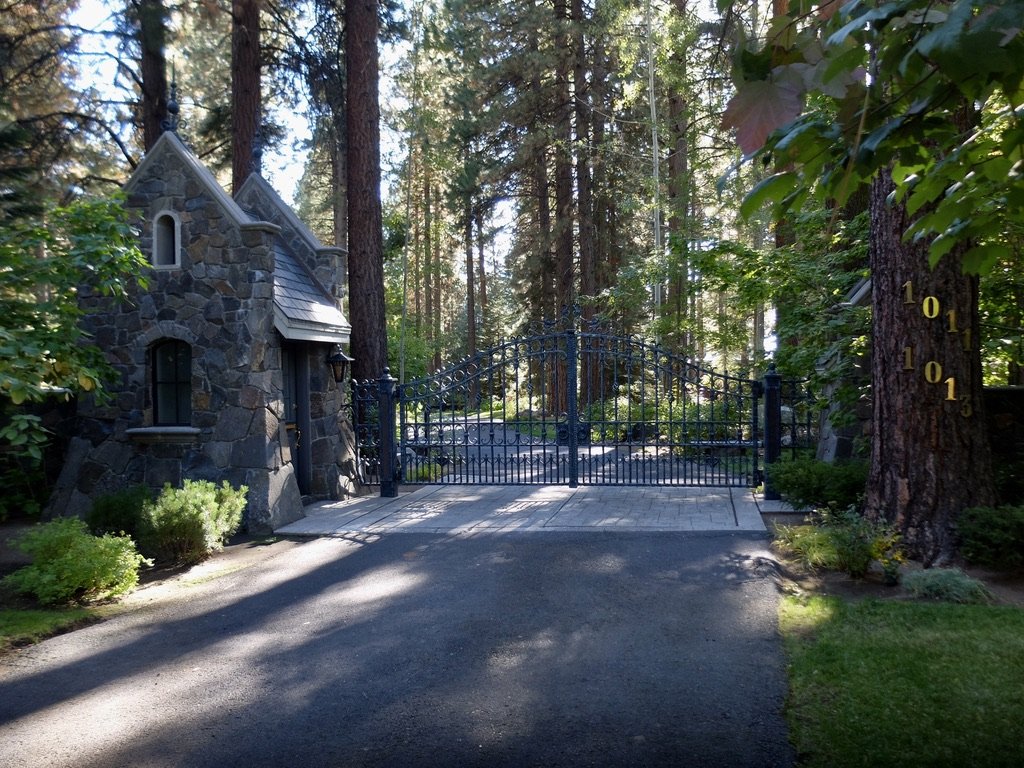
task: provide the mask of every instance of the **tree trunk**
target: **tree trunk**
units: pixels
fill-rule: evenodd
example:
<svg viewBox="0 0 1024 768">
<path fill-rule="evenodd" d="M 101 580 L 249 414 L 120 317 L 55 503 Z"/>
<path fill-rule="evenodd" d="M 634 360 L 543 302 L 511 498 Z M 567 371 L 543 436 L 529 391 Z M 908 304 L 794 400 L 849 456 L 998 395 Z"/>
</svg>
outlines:
<svg viewBox="0 0 1024 768">
<path fill-rule="evenodd" d="M 164 7 L 163 0 L 141 0 L 138 6 L 139 38 L 141 57 L 140 65 L 142 82 L 141 92 L 142 100 L 141 104 L 144 145 L 146 151 L 152 148 L 163 132 L 163 123 L 167 116 L 167 96 L 168 90 L 165 53 L 167 11 Z"/>
<path fill-rule="evenodd" d="M 690 191 L 689 104 L 684 90 L 687 72 L 686 50 L 684 46 L 682 51 L 673 52 L 673 76 L 678 84 L 671 92 L 669 98 L 669 137 L 668 177 L 669 215 L 668 224 L 670 249 L 669 308 L 672 318 L 670 340 L 676 350 L 692 355 L 691 328 L 689 322 L 689 257 L 691 233 L 689 225 Z M 673 12 L 680 19 L 686 19 L 688 0 L 673 0 Z"/>
<path fill-rule="evenodd" d="M 346 116 L 348 199 L 350 309 L 352 329 L 353 376 L 362 379 L 378 378 L 387 366 L 387 347 L 383 268 L 382 218 L 380 195 L 378 72 L 378 3 L 374 0 L 349 0 L 345 6 L 347 101 Z"/>
<path fill-rule="evenodd" d="M 487 335 L 491 332 L 488 304 L 486 267 L 485 262 L 485 253 L 486 241 L 484 229 L 485 221 L 483 206 L 478 206 L 474 212 L 476 235 L 478 267 L 479 300 L 482 332 L 487 342 Z"/>
<path fill-rule="evenodd" d="M 434 337 L 433 285 L 432 280 L 435 268 L 433 256 L 432 240 L 433 234 L 433 216 L 431 192 L 431 176 L 429 163 L 425 163 L 423 184 L 424 214 L 423 243 L 422 248 L 424 304 L 424 310 L 426 318 L 425 333 L 425 340 L 431 350 Z"/>
<path fill-rule="evenodd" d="M 254 162 L 256 145 L 261 116 L 260 53 L 260 0 L 233 0 L 232 7 L 232 194 L 237 193 L 245 179 L 253 172 L 260 170 Z"/>
<path fill-rule="evenodd" d="M 348 249 L 348 207 L 346 186 L 347 182 L 347 167 L 346 163 L 347 153 L 345 148 L 344 131 L 344 115 L 333 115 L 332 122 L 331 170 L 332 178 L 331 202 L 335 245 Z"/>
<path fill-rule="evenodd" d="M 472 199 L 471 194 L 468 190 L 464 192 L 463 209 L 464 250 L 466 274 L 467 355 L 471 357 L 477 353 L 477 331 L 475 295 L 473 221 L 474 221 Z"/>
<path fill-rule="evenodd" d="M 436 371 L 441 369 L 443 363 L 442 358 L 442 289 L 441 285 L 442 275 L 442 247 L 441 242 L 442 236 L 441 227 L 437 227 L 432 238 L 433 249 L 432 254 L 433 264 L 432 268 L 433 284 L 433 331 L 432 335 L 433 341 L 433 370 Z M 441 200 L 441 190 L 435 185 L 432 192 L 432 199 Z"/>
<path fill-rule="evenodd" d="M 554 182 L 555 186 L 555 225 L 554 229 L 556 260 L 556 287 L 558 303 L 563 311 L 572 307 L 575 301 L 573 258 L 573 219 L 572 158 L 570 149 L 572 141 L 571 124 L 572 107 L 569 83 L 570 57 L 568 35 L 566 31 L 568 12 L 565 0 L 554 0 L 554 22 L 556 29 L 554 44 L 557 60 L 555 75 L 555 124 L 554 128 L 555 148 Z"/>
<path fill-rule="evenodd" d="M 995 503 L 990 450 L 984 414 L 979 346 L 978 279 L 962 274 L 957 253 L 944 258 L 934 270 L 928 268 L 927 243 L 904 242 L 902 235 L 909 223 L 904 205 L 886 202 L 893 187 L 889 173 L 880 173 L 872 186 L 870 255 L 873 293 L 872 370 L 873 421 L 872 452 L 866 503 L 867 516 L 892 522 L 900 532 L 909 555 L 929 566 L 950 561 L 955 553 L 955 525 L 960 511 L 969 507 Z"/>
</svg>

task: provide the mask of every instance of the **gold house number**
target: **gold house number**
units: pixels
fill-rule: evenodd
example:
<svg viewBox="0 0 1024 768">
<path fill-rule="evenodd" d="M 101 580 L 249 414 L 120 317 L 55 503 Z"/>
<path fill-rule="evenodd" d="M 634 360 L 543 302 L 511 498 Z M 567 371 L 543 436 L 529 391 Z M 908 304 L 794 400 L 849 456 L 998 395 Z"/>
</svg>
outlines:
<svg viewBox="0 0 1024 768">
<path fill-rule="evenodd" d="M 972 415 L 973 409 L 969 395 L 957 396 L 957 382 L 955 376 L 943 378 L 943 367 L 939 361 L 931 360 L 924 363 L 923 373 L 926 381 L 930 384 L 946 384 L 946 401 L 959 402 L 961 416 L 968 417 Z M 966 351 L 970 351 L 971 337 L 969 328 L 960 330 L 957 323 L 956 309 L 947 310 L 943 316 L 940 300 L 936 296 L 928 295 L 921 300 L 921 311 L 928 320 L 936 320 L 944 316 L 947 332 L 960 335 L 962 347 Z M 904 371 L 917 370 L 913 346 L 905 346 L 904 351 Z M 916 305 L 912 280 L 903 284 L 904 305 Z"/>
</svg>

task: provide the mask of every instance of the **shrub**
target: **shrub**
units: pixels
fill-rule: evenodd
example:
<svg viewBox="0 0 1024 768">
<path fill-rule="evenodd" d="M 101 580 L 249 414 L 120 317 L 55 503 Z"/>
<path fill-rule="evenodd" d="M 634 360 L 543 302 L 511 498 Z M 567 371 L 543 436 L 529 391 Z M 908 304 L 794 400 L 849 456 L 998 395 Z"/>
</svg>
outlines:
<svg viewBox="0 0 1024 768">
<path fill-rule="evenodd" d="M 903 585 L 913 595 L 919 598 L 966 604 L 989 603 L 993 600 L 991 593 L 981 582 L 970 577 L 958 569 L 944 568 L 932 568 L 906 574 L 903 578 Z"/>
<path fill-rule="evenodd" d="M 0 451 L 0 485 L 4 490 L 0 497 L 0 522 L 10 519 L 21 519 L 37 517 L 45 505 L 51 490 L 41 464 L 27 460 L 23 457 L 7 452 Z"/>
<path fill-rule="evenodd" d="M 122 533 L 137 540 L 139 524 L 145 504 L 152 500 L 152 492 L 147 486 L 135 485 L 113 493 L 100 496 L 95 499 L 85 519 L 93 534 L 112 533 Z"/>
<path fill-rule="evenodd" d="M 903 559 L 899 546 L 899 536 L 889 526 L 866 519 L 851 508 L 844 511 L 822 510 L 813 524 L 800 526 L 778 526 L 777 537 L 780 542 L 810 567 L 821 567 L 844 572 L 857 579 L 865 576 L 873 562 L 879 562 L 888 581 L 895 583 L 896 572 Z"/>
<path fill-rule="evenodd" d="M 1009 504 L 1020 503 L 1024 498 L 1024 458 L 1013 458 L 1004 456 L 997 462 L 994 468 L 994 477 L 998 500 L 1003 504 Z"/>
<path fill-rule="evenodd" d="M 117 597 L 128 593 L 137 585 L 139 567 L 150 563 L 137 552 L 134 542 L 126 536 L 105 535 L 96 537 L 90 534 L 84 521 L 76 518 L 63 518 L 31 528 L 17 540 L 17 547 L 32 557 L 34 561 L 4 579 L 19 592 L 32 594 L 43 604 L 89 601 Z"/>
<path fill-rule="evenodd" d="M 1017 569 L 1024 566 L 1024 506 L 1003 506 L 999 507 L 978 507 L 964 510 L 959 518 L 958 527 L 962 554 L 970 563 L 998 569 Z"/>
<path fill-rule="evenodd" d="M 774 463 L 767 468 L 775 488 L 795 509 L 813 509 L 827 507 L 845 508 L 858 504 L 866 486 L 868 466 L 867 461 L 857 460 L 831 463 L 809 458 L 799 458 L 792 461 Z"/>
<path fill-rule="evenodd" d="M 176 489 L 167 484 L 157 498 L 144 505 L 139 528 L 140 548 L 160 561 L 193 564 L 199 562 L 222 548 L 224 543 L 239 527 L 246 502 L 247 486 L 235 490 L 225 481 L 218 487 L 213 482 L 186 480 L 182 488 Z"/>
</svg>

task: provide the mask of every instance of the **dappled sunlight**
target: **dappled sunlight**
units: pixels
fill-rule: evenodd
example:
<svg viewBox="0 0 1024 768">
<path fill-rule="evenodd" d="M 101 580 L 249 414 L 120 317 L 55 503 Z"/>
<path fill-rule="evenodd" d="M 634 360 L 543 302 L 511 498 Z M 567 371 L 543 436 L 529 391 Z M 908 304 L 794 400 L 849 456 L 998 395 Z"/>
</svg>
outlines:
<svg viewBox="0 0 1024 768">
<path fill-rule="evenodd" d="M 494 649 L 488 658 L 487 667 L 493 672 L 503 673 L 516 669 L 531 661 L 535 663 L 542 659 L 549 658 L 555 650 L 563 646 L 563 639 L 550 629 L 545 629 L 533 637 L 521 639 L 504 644 Z"/>
<path fill-rule="evenodd" d="M 786 634 L 798 636 L 805 636 L 811 634 L 824 625 L 834 620 L 841 605 L 840 601 L 819 597 L 803 597 L 787 596 L 782 599 L 779 609 L 779 619 L 780 629 Z"/>
<path fill-rule="evenodd" d="M 610 553 L 604 553 L 596 557 L 589 558 L 580 564 L 581 570 L 590 572 L 596 574 L 610 575 L 622 572 L 628 566 L 628 562 L 622 557 L 618 555 Z"/>
<path fill-rule="evenodd" d="M 774 630 L 757 617 L 754 597 L 763 593 L 751 576 L 762 553 L 757 542 L 681 536 L 515 536 L 406 534 L 380 537 L 326 538 L 292 545 L 286 556 L 183 590 L 194 595 L 184 606 L 91 638 L 70 664 L 57 643 L 52 666 L 44 662 L 15 686 L 0 685 L 0 695 L 30 702 L 3 710 L 17 716 L 2 727 L 4 740 L 37 744 L 56 760 L 82 768 L 148 764 L 193 765 L 333 765 L 558 764 L 563 757 L 585 755 L 578 764 L 665 764 L 641 760 L 646 755 L 671 755 L 694 734 L 722 727 L 726 708 L 744 722 L 765 723 L 760 677 L 772 662 Z M 723 679 L 729 681 L 728 700 L 681 717 L 663 718 Z M 0 743 L 0 765 L 13 752 Z"/>
<path fill-rule="evenodd" d="M 406 565 L 372 570 L 348 583 L 346 587 L 333 594 L 333 601 L 354 605 L 380 602 L 422 585 L 426 579 L 425 574 L 410 573 Z"/>
</svg>

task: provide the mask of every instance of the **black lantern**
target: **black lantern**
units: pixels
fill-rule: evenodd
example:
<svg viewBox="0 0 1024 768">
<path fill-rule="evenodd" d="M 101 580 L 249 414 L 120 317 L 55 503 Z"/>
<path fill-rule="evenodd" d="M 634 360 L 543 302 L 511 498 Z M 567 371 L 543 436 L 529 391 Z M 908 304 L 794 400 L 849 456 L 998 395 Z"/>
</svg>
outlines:
<svg viewBox="0 0 1024 768">
<path fill-rule="evenodd" d="M 339 383 L 345 381 L 347 372 L 348 365 L 353 359 L 345 354 L 340 346 L 336 346 L 334 352 L 328 356 L 326 362 L 331 366 L 333 374 L 334 380 Z"/>
</svg>

